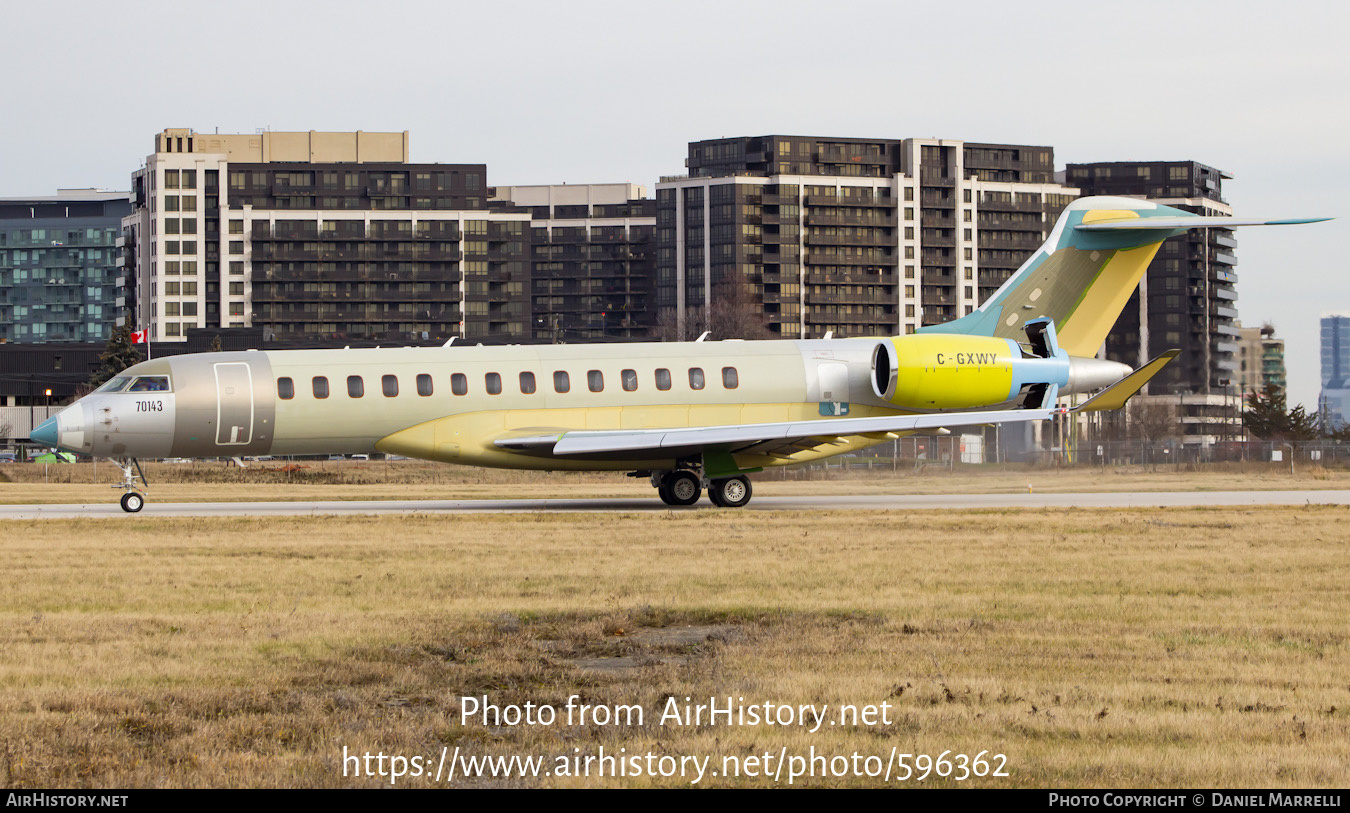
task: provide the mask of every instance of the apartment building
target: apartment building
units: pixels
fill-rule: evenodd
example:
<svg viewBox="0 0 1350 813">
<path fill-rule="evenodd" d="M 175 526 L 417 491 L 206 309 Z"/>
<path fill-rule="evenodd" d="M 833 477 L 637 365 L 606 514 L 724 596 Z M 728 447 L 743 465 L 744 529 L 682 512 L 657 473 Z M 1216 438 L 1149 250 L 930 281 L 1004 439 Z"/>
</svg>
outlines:
<svg viewBox="0 0 1350 813">
<path fill-rule="evenodd" d="M 169 128 L 156 136 L 156 149 L 132 178 L 136 210 L 124 221 L 128 258 L 134 269 L 137 324 L 149 328 L 155 341 L 184 341 L 188 328 L 260 326 L 268 340 L 365 338 L 403 340 L 461 336 L 519 338 L 528 336 L 528 214 L 488 212 L 484 164 L 410 164 L 407 133 L 263 132 L 251 135 L 211 135 Z"/>
<path fill-rule="evenodd" d="M 689 146 L 687 175 L 662 178 L 657 186 L 656 301 L 659 318 L 678 322 L 684 336 L 707 327 L 717 299 L 738 296 L 760 312 L 764 330 L 776 337 L 891 335 L 950 320 L 969 312 L 994 291 L 1044 241 L 1059 213 L 1078 192 L 1055 181 L 1052 147 L 971 143 L 940 139 L 859 139 L 769 135 L 693 142 Z"/>
<path fill-rule="evenodd" d="M 132 209 L 127 193 L 88 189 L 64 189 L 51 196 L 12 197 L 0 198 L 0 342 L 59 342 L 104 341 L 125 314 L 118 244 L 122 220 Z"/>
<path fill-rule="evenodd" d="M 610 184 L 507 186 L 492 188 L 488 205 L 494 210 L 525 212 L 530 215 L 531 286 L 531 332 L 533 340 L 545 342 L 626 340 L 648 338 L 654 325 L 652 275 L 655 228 L 655 201 L 647 197 L 646 187 L 629 183 Z"/>
</svg>

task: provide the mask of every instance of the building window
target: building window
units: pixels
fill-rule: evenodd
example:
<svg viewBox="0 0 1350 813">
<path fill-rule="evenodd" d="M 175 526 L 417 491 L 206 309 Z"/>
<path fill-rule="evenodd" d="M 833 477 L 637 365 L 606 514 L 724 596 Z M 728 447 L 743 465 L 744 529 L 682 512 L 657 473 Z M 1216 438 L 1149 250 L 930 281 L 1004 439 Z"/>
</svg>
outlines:
<svg viewBox="0 0 1350 813">
<path fill-rule="evenodd" d="M 564 371 L 555 371 L 553 377 L 555 392 L 560 393 L 568 393 L 570 390 L 570 379 L 568 373 Z"/>
<path fill-rule="evenodd" d="M 349 397 L 354 398 L 361 398 L 364 394 L 364 386 L 361 376 L 352 375 L 347 377 L 347 386 Z"/>
<path fill-rule="evenodd" d="M 317 376 L 312 379 L 312 389 L 314 398 L 319 399 L 325 399 L 329 397 L 329 383 L 326 377 L 321 376 Z"/>
<path fill-rule="evenodd" d="M 500 374 L 493 372 L 485 374 L 485 381 L 486 389 L 489 394 L 496 395 L 502 393 L 502 384 Z"/>
<path fill-rule="evenodd" d="M 452 393 L 457 396 L 462 396 L 467 394 L 467 378 L 465 374 L 460 373 L 456 373 L 451 376 L 451 381 Z"/>
<path fill-rule="evenodd" d="M 626 369 L 621 372 L 621 382 L 623 390 L 631 392 L 637 390 L 638 384 L 638 377 L 636 371 L 631 369 Z"/>
<path fill-rule="evenodd" d="M 738 376 L 736 368 L 732 367 L 724 367 L 722 371 L 723 382 L 725 389 L 736 389 L 738 386 Z"/>
<path fill-rule="evenodd" d="M 428 374 L 420 374 L 416 377 L 417 391 L 419 396 L 431 396 L 433 393 L 433 386 L 432 377 Z"/>
<path fill-rule="evenodd" d="M 534 394 L 536 391 L 536 382 L 534 373 L 530 372 L 522 372 L 519 376 L 519 380 L 520 390 L 522 394 Z"/>
<path fill-rule="evenodd" d="M 294 398 L 295 392 L 293 380 L 289 377 L 282 377 L 277 380 L 278 398 L 285 400 L 290 400 Z"/>
<path fill-rule="evenodd" d="M 389 397 L 396 397 L 399 391 L 398 380 L 395 375 L 382 375 L 382 391 L 384 396 Z"/>
<path fill-rule="evenodd" d="M 702 390 L 705 385 L 705 379 L 703 369 L 695 367 L 688 370 L 689 384 L 692 390 Z"/>
<path fill-rule="evenodd" d="M 669 370 L 665 368 L 658 368 L 655 372 L 655 381 L 657 389 L 661 391 L 667 391 L 671 389 L 672 383 L 671 375 Z"/>
</svg>

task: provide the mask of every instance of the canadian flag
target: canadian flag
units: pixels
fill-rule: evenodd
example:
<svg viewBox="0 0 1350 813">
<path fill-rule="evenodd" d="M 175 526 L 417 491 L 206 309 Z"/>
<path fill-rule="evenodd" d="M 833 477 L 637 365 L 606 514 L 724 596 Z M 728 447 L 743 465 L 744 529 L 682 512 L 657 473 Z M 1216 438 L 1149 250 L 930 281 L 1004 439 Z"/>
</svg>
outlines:
<svg viewBox="0 0 1350 813">
<path fill-rule="evenodd" d="M 133 344 L 148 343 L 148 329 L 146 330 L 135 331 L 131 333 L 131 341 Z"/>
</svg>

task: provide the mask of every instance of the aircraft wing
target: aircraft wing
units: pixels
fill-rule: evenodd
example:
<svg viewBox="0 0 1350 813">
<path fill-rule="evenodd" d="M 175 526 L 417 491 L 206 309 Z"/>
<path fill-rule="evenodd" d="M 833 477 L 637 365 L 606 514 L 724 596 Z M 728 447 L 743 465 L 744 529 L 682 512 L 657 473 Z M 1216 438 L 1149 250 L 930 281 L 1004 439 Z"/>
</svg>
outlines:
<svg viewBox="0 0 1350 813">
<path fill-rule="evenodd" d="M 1237 218 L 1222 216 L 1196 216 L 1192 217 L 1160 217 L 1134 218 L 1100 221 L 1076 225 L 1074 230 L 1087 232 L 1124 230 L 1129 231 L 1171 229 L 1188 229 L 1202 227 L 1230 228 L 1240 226 L 1271 225 L 1291 225 L 1326 221 L 1331 218 L 1268 219 L 1256 218 Z"/>
<path fill-rule="evenodd" d="M 954 427 L 1046 420 L 1067 410 L 1056 408 L 991 411 L 934 413 L 856 418 L 827 418 L 805 421 L 659 429 L 562 431 L 543 434 L 519 434 L 496 439 L 495 446 L 506 450 L 561 456 L 660 451 L 665 454 L 715 449 L 738 453 L 747 452 L 785 457 L 795 451 L 836 443 L 839 438 L 851 436 L 877 436 L 880 440 L 885 434 Z"/>
</svg>

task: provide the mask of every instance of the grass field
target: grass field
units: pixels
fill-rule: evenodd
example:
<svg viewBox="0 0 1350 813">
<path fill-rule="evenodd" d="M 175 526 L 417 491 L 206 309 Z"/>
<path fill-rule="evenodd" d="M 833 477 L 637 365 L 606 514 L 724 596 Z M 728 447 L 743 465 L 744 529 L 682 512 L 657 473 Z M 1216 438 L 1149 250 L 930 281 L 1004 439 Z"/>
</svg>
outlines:
<svg viewBox="0 0 1350 813">
<path fill-rule="evenodd" d="M 1019 786 L 1344 786 L 1350 747 L 1350 594 L 1344 588 L 1346 508 L 827 513 L 692 511 L 650 514 L 299 518 L 202 520 L 134 518 L 6 523 L 0 541 L 0 786 L 378 786 L 388 779 L 343 777 L 343 753 L 511 755 L 573 756 L 598 752 L 710 757 L 712 769 L 762 752 L 889 757 L 890 752 L 1006 754 L 1009 777 L 956 781 L 929 776 L 925 784 Z M 660 725 L 666 703 L 729 697 L 782 705 L 890 704 L 887 722 L 830 726 Z M 570 695 L 594 706 L 640 705 L 644 725 L 489 725 L 460 719 L 462 698 L 485 696 L 494 704 L 546 704 L 562 713 Z M 685 785 L 689 778 L 460 777 L 454 785 Z M 849 775 L 796 779 L 798 785 L 877 785 L 881 779 Z M 773 779 L 718 776 L 703 785 L 768 785 Z"/>
</svg>

